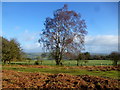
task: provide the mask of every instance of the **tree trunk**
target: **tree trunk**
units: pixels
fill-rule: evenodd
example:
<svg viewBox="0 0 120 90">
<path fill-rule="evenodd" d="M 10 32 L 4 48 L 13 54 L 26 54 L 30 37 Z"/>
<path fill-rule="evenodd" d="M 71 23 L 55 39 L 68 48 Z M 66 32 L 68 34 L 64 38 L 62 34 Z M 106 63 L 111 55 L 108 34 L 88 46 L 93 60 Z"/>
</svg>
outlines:
<svg viewBox="0 0 120 90">
<path fill-rule="evenodd" d="M 4 60 L 4 64 L 6 64 L 6 60 Z"/>
<path fill-rule="evenodd" d="M 77 60 L 77 66 L 79 66 L 79 60 Z"/>
<path fill-rule="evenodd" d="M 55 62 L 56 60 L 56 65 L 62 65 L 61 59 L 57 58 L 56 58 Z"/>
<path fill-rule="evenodd" d="M 56 61 L 56 65 L 60 65 L 60 61 L 57 59 L 58 60 L 54 60 Z"/>
<path fill-rule="evenodd" d="M 61 63 L 62 57 L 62 51 L 61 53 L 59 49 L 56 53 L 55 57 L 56 65 L 61 65 L 62 67 L 62 61 Z"/>
</svg>

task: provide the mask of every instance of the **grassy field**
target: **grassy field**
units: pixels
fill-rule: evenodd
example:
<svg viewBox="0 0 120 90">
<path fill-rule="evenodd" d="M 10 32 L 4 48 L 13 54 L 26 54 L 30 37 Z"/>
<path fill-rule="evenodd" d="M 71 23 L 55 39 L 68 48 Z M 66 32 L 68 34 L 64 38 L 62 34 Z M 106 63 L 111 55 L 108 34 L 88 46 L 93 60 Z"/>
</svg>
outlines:
<svg viewBox="0 0 120 90">
<path fill-rule="evenodd" d="M 90 66 L 103 65 L 112 65 L 113 63 L 113 61 L 109 60 L 88 60 L 88 62 L 86 64 L 82 61 L 80 61 L 80 65 L 83 64 L 81 65 Z M 36 60 L 30 60 L 32 61 L 25 60 L 27 61 L 12 62 L 11 63 L 11 64 L 24 65 L 28 65 L 26 64 L 30 65 L 34 65 L 35 61 Z M 77 61 L 75 60 L 66 60 L 62 61 L 64 66 L 76 66 Z M 49 65 L 54 66 L 56 64 L 54 60 L 43 60 L 42 63 L 42 65 Z M 120 62 L 117 63 L 120 64 Z"/>
<path fill-rule="evenodd" d="M 64 67 L 60 66 L 48 66 L 47 68 L 29 67 L 29 65 L 25 66 L 13 65 L 4 65 L 2 69 L 5 70 L 14 70 L 20 72 L 36 72 L 49 73 L 56 74 L 60 73 L 64 73 L 74 75 L 91 75 L 96 76 L 107 77 L 117 79 L 119 78 L 120 80 L 120 77 L 118 77 L 118 73 L 120 72 L 116 71 L 112 70 L 113 71 L 91 71 L 84 69 L 73 68 L 75 69 L 71 68 L 73 69 L 69 68 L 67 68 L 63 66 Z M 35 66 L 39 66 L 37 65 L 32 65 Z"/>
<path fill-rule="evenodd" d="M 11 64 L 9 65 L 3 65 L 3 70 L 13 70 L 21 72 L 35 72 L 50 73 L 54 74 L 61 73 L 65 73 L 73 75 L 88 75 L 99 76 L 113 78 L 118 79 L 118 77 L 120 80 L 120 76 L 119 78 L 118 76 L 118 74 L 119 72 L 115 70 L 109 71 L 99 71 L 93 70 L 95 71 L 91 71 L 84 69 L 80 69 L 76 68 L 72 69 L 68 68 L 64 68 L 64 67 L 69 66 L 76 66 L 76 63 L 78 63 L 74 60 L 64 60 L 63 63 L 64 66 L 57 66 L 55 65 L 55 61 L 53 60 L 44 60 L 42 63 L 42 65 L 48 66 L 53 68 L 41 68 L 29 67 L 29 65 L 36 66 L 41 66 L 41 64 L 39 65 L 34 65 L 35 61 L 36 60 L 29 61 L 25 60 L 27 61 L 11 62 Z M 82 64 L 84 66 L 103 66 L 101 65 L 105 66 L 112 65 L 113 62 L 110 60 L 88 60 L 88 62 L 86 65 L 85 63 L 81 61 L 80 64 Z M 19 65 L 23 65 L 26 67 L 19 67 Z"/>
</svg>

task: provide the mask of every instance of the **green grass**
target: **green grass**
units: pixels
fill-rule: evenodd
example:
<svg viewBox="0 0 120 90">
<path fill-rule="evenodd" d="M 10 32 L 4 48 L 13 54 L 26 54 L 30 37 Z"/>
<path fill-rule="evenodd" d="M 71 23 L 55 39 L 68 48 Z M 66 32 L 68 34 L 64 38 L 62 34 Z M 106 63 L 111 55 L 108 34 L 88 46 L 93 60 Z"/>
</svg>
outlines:
<svg viewBox="0 0 120 90">
<path fill-rule="evenodd" d="M 15 66 L 19 65 L 34 65 L 35 60 L 31 60 L 30 62 L 26 60 L 27 61 L 12 62 L 11 67 L 7 67 L 6 65 L 3 65 L 3 71 L 4 69 L 9 70 L 13 70 L 21 72 L 35 72 L 50 73 L 54 74 L 59 73 L 65 73 L 73 75 L 86 75 L 84 74 L 96 76 L 108 77 L 117 79 L 119 78 L 120 80 L 120 77 L 118 77 L 118 73 L 120 73 L 120 72 L 116 71 L 104 71 L 106 72 L 102 71 L 92 71 L 77 69 L 66 69 L 63 67 L 58 66 L 54 65 L 56 64 L 54 60 L 44 60 L 42 64 L 43 65 L 49 65 L 55 68 L 36 68 L 28 67 L 30 68 L 26 67 L 28 68 L 18 67 Z M 93 66 L 94 64 L 94 66 L 101 65 L 112 65 L 113 63 L 113 61 L 109 60 L 88 60 L 88 62 L 86 65 L 84 62 L 80 62 L 80 64 L 89 66 Z M 64 66 L 76 66 L 77 61 L 73 60 L 64 60 L 63 63 Z M 119 65 L 120 63 L 120 62 L 118 63 Z"/>
<path fill-rule="evenodd" d="M 13 70 L 21 72 L 35 72 L 50 73 L 55 74 L 60 73 L 64 73 L 74 75 L 88 75 L 99 76 L 112 78 L 116 79 L 120 79 L 120 77 L 118 77 L 118 73 L 120 73 L 120 72 L 116 71 L 91 71 L 79 69 L 65 69 L 64 67 L 56 66 L 51 66 L 54 68 L 40 68 L 26 67 L 21 67 L 12 65 L 11 67 L 7 67 L 5 64 L 3 67 L 3 70 Z"/>
<path fill-rule="evenodd" d="M 93 66 L 100 65 L 112 65 L 113 63 L 113 61 L 109 60 L 88 60 L 88 63 L 86 64 L 82 61 L 80 61 L 80 66 L 82 64 L 83 65 L 92 66 L 95 65 Z M 11 63 L 11 64 L 24 65 L 34 65 L 35 60 L 31 60 L 30 62 L 26 60 L 26 61 L 12 62 Z M 68 66 L 76 66 L 77 61 L 75 60 L 63 60 L 62 63 L 63 61 L 63 65 Z M 55 64 L 55 60 L 43 60 L 42 65 L 48 65 L 55 66 L 56 62 Z M 117 63 L 120 64 L 120 62 Z"/>
</svg>

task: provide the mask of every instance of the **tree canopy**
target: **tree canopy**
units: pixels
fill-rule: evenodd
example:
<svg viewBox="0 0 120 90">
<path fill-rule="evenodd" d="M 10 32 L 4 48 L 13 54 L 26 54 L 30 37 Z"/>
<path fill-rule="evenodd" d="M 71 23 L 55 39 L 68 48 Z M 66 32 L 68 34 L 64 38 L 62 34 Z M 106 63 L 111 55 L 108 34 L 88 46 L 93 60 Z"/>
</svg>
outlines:
<svg viewBox="0 0 120 90">
<path fill-rule="evenodd" d="M 9 60 L 9 64 L 11 60 L 20 60 L 21 58 L 22 50 L 19 43 L 14 39 L 8 40 L 2 37 L 1 36 L 0 38 L 2 38 L 2 53 L 1 51 L 2 55 L 2 60 L 5 64 L 7 60 L 8 62 Z"/>
<path fill-rule="evenodd" d="M 112 61 L 113 59 L 113 65 L 117 65 L 117 62 L 120 61 L 120 52 L 113 52 L 109 55 L 111 59 Z"/>
</svg>

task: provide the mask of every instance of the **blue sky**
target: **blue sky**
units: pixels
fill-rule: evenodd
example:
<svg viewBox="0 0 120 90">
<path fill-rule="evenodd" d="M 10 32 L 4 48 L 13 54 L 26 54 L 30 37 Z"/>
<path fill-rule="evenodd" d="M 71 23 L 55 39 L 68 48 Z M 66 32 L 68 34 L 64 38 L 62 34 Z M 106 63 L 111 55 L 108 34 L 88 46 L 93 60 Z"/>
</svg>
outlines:
<svg viewBox="0 0 120 90">
<path fill-rule="evenodd" d="M 3 2 L 2 5 L 2 35 L 8 39 L 12 38 L 16 38 L 19 43 L 20 43 L 22 48 L 27 52 L 41 52 L 42 50 L 38 43 L 39 35 L 44 27 L 44 22 L 46 17 L 53 17 L 53 11 L 62 7 L 63 7 L 64 4 L 68 4 L 68 6 L 69 10 L 73 10 L 82 15 L 82 18 L 86 20 L 88 35 L 86 36 L 85 43 L 86 51 L 88 51 L 94 53 L 109 53 L 112 51 L 117 51 L 118 49 L 118 4 L 117 2 L 95 2 L 75 2 L 77 3 L 69 2 L 55 2 L 15 2 Z"/>
</svg>

